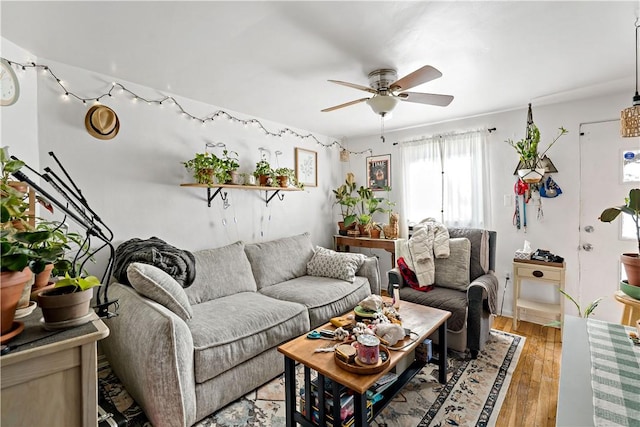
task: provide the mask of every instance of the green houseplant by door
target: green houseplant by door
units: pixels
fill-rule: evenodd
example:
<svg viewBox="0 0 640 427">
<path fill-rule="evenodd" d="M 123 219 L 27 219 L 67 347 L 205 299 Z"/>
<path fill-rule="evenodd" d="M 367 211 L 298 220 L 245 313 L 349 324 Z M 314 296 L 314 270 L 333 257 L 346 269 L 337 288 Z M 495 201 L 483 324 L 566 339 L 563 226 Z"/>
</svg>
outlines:
<svg viewBox="0 0 640 427">
<path fill-rule="evenodd" d="M 620 259 L 624 267 L 627 277 L 628 285 L 640 287 L 640 189 L 631 189 L 623 205 L 608 208 L 603 211 L 599 218 L 603 222 L 611 222 L 617 218 L 622 213 L 629 215 L 635 224 L 636 239 L 638 247 L 638 253 L 625 253 L 621 254 Z M 621 289 L 625 292 L 624 281 L 621 285 Z"/>
</svg>

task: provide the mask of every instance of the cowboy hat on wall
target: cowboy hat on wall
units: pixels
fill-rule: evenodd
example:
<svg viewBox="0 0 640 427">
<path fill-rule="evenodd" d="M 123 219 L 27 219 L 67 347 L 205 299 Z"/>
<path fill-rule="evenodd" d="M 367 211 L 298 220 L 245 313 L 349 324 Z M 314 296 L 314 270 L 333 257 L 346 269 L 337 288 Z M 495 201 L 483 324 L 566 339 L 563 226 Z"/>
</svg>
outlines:
<svg viewBox="0 0 640 427">
<path fill-rule="evenodd" d="M 88 132 L 97 139 L 108 140 L 114 138 L 118 133 L 120 126 L 119 120 L 115 112 L 107 106 L 101 105 L 93 105 L 88 111 L 85 117 L 85 126 Z"/>
</svg>

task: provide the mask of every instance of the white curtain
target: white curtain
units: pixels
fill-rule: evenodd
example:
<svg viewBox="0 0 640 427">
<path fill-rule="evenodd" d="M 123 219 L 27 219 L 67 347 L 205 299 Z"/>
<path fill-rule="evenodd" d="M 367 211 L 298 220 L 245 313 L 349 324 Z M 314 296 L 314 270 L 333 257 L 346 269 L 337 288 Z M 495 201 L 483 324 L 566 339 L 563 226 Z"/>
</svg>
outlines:
<svg viewBox="0 0 640 427">
<path fill-rule="evenodd" d="M 429 216 L 449 226 L 487 228 L 490 224 L 490 198 L 486 130 L 440 135 L 400 144 L 403 186 L 402 205 L 408 222 L 417 222 Z"/>
</svg>

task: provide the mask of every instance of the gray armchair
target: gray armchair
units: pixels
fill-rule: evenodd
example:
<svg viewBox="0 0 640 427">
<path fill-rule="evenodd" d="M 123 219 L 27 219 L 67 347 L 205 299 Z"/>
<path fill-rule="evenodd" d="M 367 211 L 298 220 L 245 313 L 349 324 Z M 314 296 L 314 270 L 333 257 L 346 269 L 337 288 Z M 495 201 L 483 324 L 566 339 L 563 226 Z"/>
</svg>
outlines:
<svg viewBox="0 0 640 427">
<path fill-rule="evenodd" d="M 446 282 L 448 275 L 438 274 L 438 260 L 436 260 L 435 273 L 436 281 L 432 290 L 425 292 L 417 290 L 405 284 L 400 271 L 397 267 L 388 272 L 389 284 L 389 294 L 392 295 L 393 284 L 398 284 L 400 288 L 400 299 L 449 311 L 452 313 L 447 326 L 448 331 L 447 336 L 448 347 L 456 351 L 465 352 L 468 348 L 472 358 L 476 358 L 479 351 L 483 349 L 491 328 L 492 316 L 496 311 L 498 288 L 498 280 L 494 273 L 497 232 L 478 229 L 466 228 L 448 228 L 450 239 L 465 237 L 470 241 L 469 285 L 453 286 Z M 487 256 L 488 251 L 488 265 L 483 268 L 481 260 L 483 256 Z M 437 345 L 437 333 L 429 338 Z"/>
</svg>

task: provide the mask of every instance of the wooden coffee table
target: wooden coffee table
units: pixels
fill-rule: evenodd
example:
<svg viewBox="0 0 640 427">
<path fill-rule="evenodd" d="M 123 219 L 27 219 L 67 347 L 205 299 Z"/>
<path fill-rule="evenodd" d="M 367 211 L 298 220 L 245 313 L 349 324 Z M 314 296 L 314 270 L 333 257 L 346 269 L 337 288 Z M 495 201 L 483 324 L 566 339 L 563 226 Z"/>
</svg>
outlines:
<svg viewBox="0 0 640 427">
<path fill-rule="evenodd" d="M 311 370 L 316 371 L 318 376 L 317 387 L 319 424 L 323 426 L 327 424 L 325 409 L 325 377 L 332 380 L 333 388 L 333 426 L 341 426 L 340 411 L 340 384 L 351 390 L 354 396 L 355 427 L 367 426 L 367 405 L 366 392 L 377 380 L 407 357 L 414 355 L 412 350 L 438 329 L 439 349 L 438 353 L 439 383 L 447 383 L 447 344 L 446 339 L 447 319 L 451 316 L 450 312 L 404 301 L 401 301 L 399 310 L 403 326 L 416 333 L 404 340 L 408 345 L 400 350 L 390 351 L 390 364 L 382 372 L 370 375 L 361 375 L 349 372 L 339 367 L 334 360 L 334 353 L 330 352 L 317 353 L 313 351 L 320 347 L 327 347 L 331 341 L 308 339 L 305 334 L 278 347 L 278 351 L 285 355 L 285 383 L 286 423 L 287 427 L 294 427 L 297 423 L 306 427 L 318 425 L 312 421 L 313 414 L 311 392 Z M 414 359 L 402 374 L 400 374 L 394 384 L 384 391 L 384 398 L 372 405 L 373 419 L 377 416 L 391 400 L 424 366 L 426 362 Z M 297 391 L 295 369 L 296 363 L 301 363 L 304 367 L 305 415 L 296 409 L 296 395 Z M 316 329 L 336 329 L 328 323 Z"/>
</svg>

